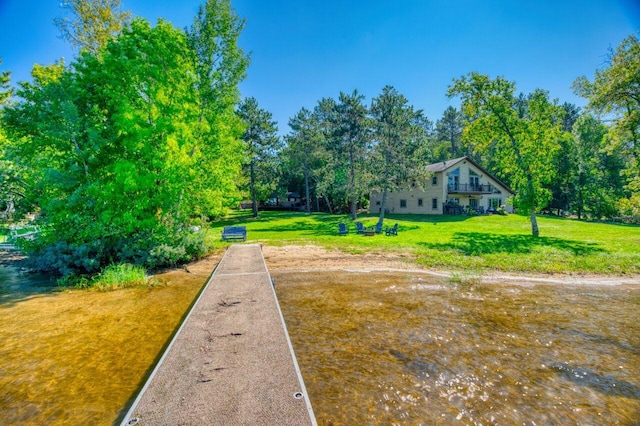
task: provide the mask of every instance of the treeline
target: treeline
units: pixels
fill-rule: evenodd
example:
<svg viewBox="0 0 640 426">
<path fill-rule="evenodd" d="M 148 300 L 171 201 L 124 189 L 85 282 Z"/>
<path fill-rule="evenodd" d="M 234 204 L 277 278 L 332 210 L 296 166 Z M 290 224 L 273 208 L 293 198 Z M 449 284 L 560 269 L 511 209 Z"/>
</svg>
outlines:
<svg viewBox="0 0 640 426">
<path fill-rule="evenodd" d="M 369 105 L 357 91 L 319 100 L 312 110 L 302 108 L 288 123 L 290 130 L 282 142 L 266 144 L 262 186 L 257 199 L 263 202 L 275 196 L 282 198 L 290 191 L 297 192 L 306 200 L 305 209 L 350 213 L 355 218 L 357 207 L 367 208 L 370 190 L 384 192 L 422 184 L 427 176 L 422 172 L 427 164 L 466 155 L 473 157 L 517 192 L 515 203 L 521 213 L 530 214 L 535 227 L 535 214 L 541 212 L 599 220 L 625 215 L 640 216 L 640 148 L 638 138 L 640 127 L 640 49 L 637 36 L 631 34 L 609 57 L 607 68 L 597 71 L 593 82 L 582 76 L 573 84 L 574 92 L 588 99 L 589 105 L 583 110 L 572 104 L 551 99 L 546 91 L 539 89 L 529 94 L 518 93 L 514 82 L 473 73 L 455 80 L 448 90 L 449 97 L 462 100 L 460 109 L 449 107 L 435 123 L 409 104 L 405 97 L 388 85 Z M 270 139 L 275 141 L 277 129 L 269 114 Z"/>
</svg>

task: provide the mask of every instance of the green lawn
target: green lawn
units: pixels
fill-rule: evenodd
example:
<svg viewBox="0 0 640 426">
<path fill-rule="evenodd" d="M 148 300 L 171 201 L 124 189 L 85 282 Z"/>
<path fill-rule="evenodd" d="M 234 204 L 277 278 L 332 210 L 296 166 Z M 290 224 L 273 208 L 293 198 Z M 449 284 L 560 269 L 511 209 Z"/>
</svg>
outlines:
<svg viewBox="0 0 640 426">
<path fill-rule="evenodd" d="M 355 232 L 355 223 L 346 216 L 338 215 L 279 212 L 261 212 L 259 219 L 253 219 L 248 212 L 235 212 L 224 220 L 213 224 L 213 237 L 219 240 L 222 227 L 229 225 L 247 225 L 248 241 L 273 245 L 312 244 L 358 254 L 389 252 L 403 253 L 409 259 L 426 267 L 471 272 L 492 271 L 558 273 L 640 274 L 640 225 L 594 223 L 551 217 L 539 217 L 540 237 L 531 236 L 529 218 L 516 215 L 502 216 L 475 216 L 387 215 L 384 226 L 400 225 L 398 237 L 381 235 L 366 237 Z M 362 215 L 359 219 L 367 227 L 373 227 L 378 219 L 373 215 Z M 337 236 L 338 224 L 341 220 L 348 225 L 350 232 L 348 236 Z"/>
</svg>

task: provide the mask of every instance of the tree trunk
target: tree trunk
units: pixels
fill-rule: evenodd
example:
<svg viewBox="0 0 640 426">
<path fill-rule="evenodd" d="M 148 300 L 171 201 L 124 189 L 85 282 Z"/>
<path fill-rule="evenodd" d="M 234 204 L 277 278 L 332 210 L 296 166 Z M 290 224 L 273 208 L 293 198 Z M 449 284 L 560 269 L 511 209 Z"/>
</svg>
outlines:
<svg viewBox="0 0 640 426">
<path fill-rule="evenodd" d="M 257 198 L 255 188 L 255 173 L 254 166 L 253 162 L 251 162 L 250 169 L 250 192 L 251 190 L 252 203 L 253 217 L 256 218 L 258 217 L 258 211 Z"/>
<path fill-rule="evenodd" d="M 331 204 L 329 198 L 326 193 L 323 193 L 322 196 L 324 199 L 330 214 L 333 214 L 333 210 L 331 206 Z M 316 193 L 318 190 L 319 181 L 318 178 L 314 176 L 314 180 L 316 185 Z M 320 212 L 319 201 L 318 202 L 318 212 Z"/>
<path fill-rule="evenodd" d="M 331 205 L 329 197 L 325 194 L 323 196 L 327 205 L 328 209 L 329 209 L 329 213 L 332 214 L 334 213 Z"/>
<path fill-rule="evenodd" d="M 350 188 L 351 194 L 350 198 L 351 208 L 351 212 L 352 220 L 357 220 L 357 209 L 356 182 L 355 163 L 353 151 L 352 149 L 350 152 Z"/>
<path fill-rule="evenodd" d="M 536 216 L 535 209 L 532 208 L 530 211 L 530 215 L 532 228 L 532 235 L 536 237 L 540 236 L 539 235 L 539 230 Z"/>
<path fill-rule="evenodd" d="M 386 204 L 387 192 L 385 188 L 382 193 L 382 197 L 379 215 L 378 225 L 381 226 L 383 225 L 385 213 Z"/>
<path fill-rule="evenodd" d="M 306 208 L 307 214 L 311 213 L 310 195 L 309 182 L 309 175 L 308 168 L 306 167 L 304 168 L 305 182 L 306 202 Z"/>
</svg>

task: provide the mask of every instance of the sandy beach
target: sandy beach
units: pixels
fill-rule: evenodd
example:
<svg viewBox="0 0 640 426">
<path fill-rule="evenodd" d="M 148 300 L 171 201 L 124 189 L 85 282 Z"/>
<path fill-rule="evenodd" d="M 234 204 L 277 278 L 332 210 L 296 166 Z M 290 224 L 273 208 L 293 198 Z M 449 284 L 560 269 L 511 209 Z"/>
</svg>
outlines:
<svg viewBox="0 0 640 426">
<path fill-rule="evenodd" d="M 263 245 L 263 252 L 269 271 L 286 272 L 341 271 L 364 272 L 403 272 L 420 273 L 443 278 L 450 278 L 454 273 L 450 271 L 434 270 L 421 267 L 408 255 L 404 256 L 396 253 L 385 254 L 381 253 L 367 254 L 351 254 L 312 245 L 305 245 L 271 246 Z M 480 275 L 470 272 L 470 276 L 483 282 L 493 282 L 498 283 L 508 281 L 512 283 L 517 282 L 523 283 L 593 285 L 640 285 L 640 276 L 606 276 L 602 275 L 566 274 L 514 274 L 498 271 L 494 272 L 485 272 Z M 466 277 L 465 273 L 457 273 L 458 276 Z"/>
</svg>

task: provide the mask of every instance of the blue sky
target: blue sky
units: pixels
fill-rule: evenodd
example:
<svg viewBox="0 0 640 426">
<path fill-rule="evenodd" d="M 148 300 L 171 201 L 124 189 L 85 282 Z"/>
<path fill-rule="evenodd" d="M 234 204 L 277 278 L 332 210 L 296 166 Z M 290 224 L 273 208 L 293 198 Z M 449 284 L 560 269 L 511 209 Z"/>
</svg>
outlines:
<svg viewBox="0 0 640 426">
<path fill-rule="evenodd" d="M 458 106 L 458 101 L 446 99 L 446 91 L 453 79 L 472 71 L 503 77 L 516 82 L 518 91 L 530 92 L 536 88 L 548 90 L 553 97 L 582 106 L 586 102 L 572 93 L 570 85 L 579 76 L 593 77 L 594 71 L 605 64 L 607 49 L 616 47 L 622 39 L 640 29 L 640 3 L 634 0 L 477 1 L 419 0 L 231 0 L 239 15 L 248 20 L 239 44 L 253 57 L 247 78 L 241 85 L 242 96 L 254 96 L 262 107 L 272 112 L 279 125 L 281 135 L 288 132 L 287 122 L 302 106 L 312 109 L 321 97 L 337 97 L 340 91 L 350 92 L 357 88 L 370 102 L 386 84 L 393 85 L 432 120 L 436 121 L 448 105 Z M 52 20 L 61 13 L 60 0 L 0 0 L 0 70 L 11 70 L 13 82 L 28 79 L 33 63 L 48 64 L 63 56 L 68 63 L 74 58 L 71 49 L 61 40 Z M 152 22 L 163 17 L 182 29 L 192 22 L 200 0 L 122 0 L 123 8 Z"/>
</svg>

